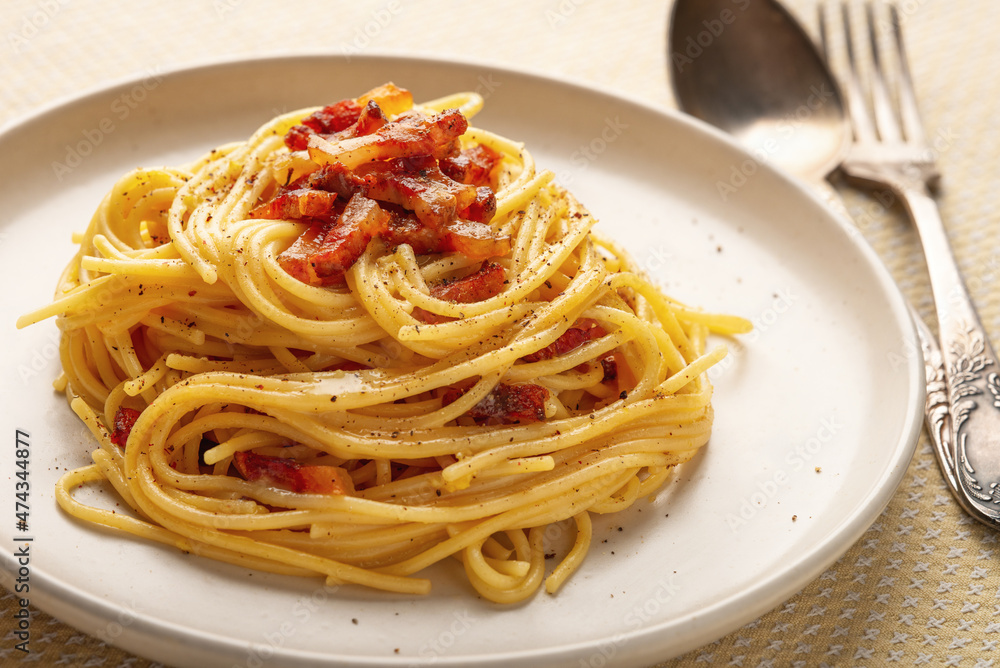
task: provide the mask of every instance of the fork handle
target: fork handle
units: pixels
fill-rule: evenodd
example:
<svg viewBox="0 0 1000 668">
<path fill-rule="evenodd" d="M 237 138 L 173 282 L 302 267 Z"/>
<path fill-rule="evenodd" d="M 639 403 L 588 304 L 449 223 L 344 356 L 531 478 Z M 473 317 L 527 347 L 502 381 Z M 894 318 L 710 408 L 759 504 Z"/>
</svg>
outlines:
<svg viewBox="0 0 1000 668">
<path fill-rule="evenodd" d="M 939 336 L 950 418 L 950 447 L 960 501 L 970 512 L 975 508 L 991 525 L 1000 526 L 1000 375 L 1000 364 L 970 298 L 951 250 L 939 209 L 923 182 L 890 184 L 908 211 L 916 227 L 923 247 L 939 324 Z"/>
</svg>

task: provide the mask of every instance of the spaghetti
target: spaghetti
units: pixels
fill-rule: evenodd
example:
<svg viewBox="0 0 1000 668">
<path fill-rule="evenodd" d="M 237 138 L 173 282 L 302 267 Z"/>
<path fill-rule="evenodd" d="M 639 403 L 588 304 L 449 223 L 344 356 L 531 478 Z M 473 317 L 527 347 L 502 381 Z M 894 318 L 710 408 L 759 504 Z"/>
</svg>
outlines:
<svg viewBox="0 0 1000 668">
<path fill-rule="evenodd" d="M 591 233 L 594 218 L 517 143 L 467 124 L 483 101 L 469 92 L 415 106 L 409 93 L 388 83 L 355 100 L 278 116 L 243 142 L 220 147 L 186 168 L 138 169 L 122 177 L 100 204 L 49 305 L 21 318 L 18 327 L 55 316 L 62 331 L 59 388 L 99 442 L 90 465 L 64 474 L 57 487 L 57 501 L 70 515 L 233 564 L 398 592 L 427 593 L 430 580 L 414 576 L 437 562 L 457 558 L 474 589 L 490 600 L 508 603 L 525 599 L 542 586 L 553 593 L 583 561 L 591 539 L 591 514 L 618 512 L 653 492 L 710 437 L 712 410 L 706 370 L 726 353 L 722 346 L 706 353 L 707 332 L 746 332 L 746 320 L 702 313 L 663 296 L 618 246 Z M 108 482 L 135 513 L 122 515 L 73 498 L 78 486 Z M 545 529 L 575 527 L 575 544 L 546 575 Z"/>
</svg>

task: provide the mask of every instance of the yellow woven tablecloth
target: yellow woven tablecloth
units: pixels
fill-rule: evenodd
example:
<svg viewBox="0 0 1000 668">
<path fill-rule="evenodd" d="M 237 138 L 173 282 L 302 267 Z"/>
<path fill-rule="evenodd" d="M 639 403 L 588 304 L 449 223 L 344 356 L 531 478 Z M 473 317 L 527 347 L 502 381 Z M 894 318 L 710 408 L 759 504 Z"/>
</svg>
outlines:
<svg viewBox="0 0 1000 668">
<path fill-rule="evenodd" d="M 446 0 L 363 2 L 266 2 L 262 0 L 175 2 L 89 0 L 5 0 L 0 11 L 0 124 L 30 113 L 50 102 L 110 82 L 221 58 L 354 49 L 475 59 L 581 80 L 667 106 L 673 105 L 664 57 L 668 0 L 528 0 L 474 3 Z M 965 517 L 950 496 L 924 437 L 899 490 L 877 523 L 831 568 L 778 608 L 719 641 L 661 665 L 778 666 L 879 666 L 889 664 L 977 667 L 1000 666 L 1000 549 L 996 535 Z M 1000 343 L 1000 295 L 993 290 L 1000 267 L 1000 216 L 993 205 L 1000 188 L 1000 69 L 1000 2 L 993 0 L 899 0 L 924 120 L 935 136 L 945 183 L 939 200 L 958 260 L 992 340 Z M 84 635 L 40 612 L 34 616 L 31 654 L 13 651 L 14 597 L 5 593 L 0 598 L 0 665 L 146 666 L 150 663 Z M 862 193 L 846 191 L 848 205 L 905 293 L 933 326 L 929 288 L 915 235 L 898 210 L 888 210 Z M 787 0 L 808 26 L 814 25 L 815 4 L 809 0 Z M 374 34 L 365 36 L 363 28 L 385 14 Z"/>
</svg>

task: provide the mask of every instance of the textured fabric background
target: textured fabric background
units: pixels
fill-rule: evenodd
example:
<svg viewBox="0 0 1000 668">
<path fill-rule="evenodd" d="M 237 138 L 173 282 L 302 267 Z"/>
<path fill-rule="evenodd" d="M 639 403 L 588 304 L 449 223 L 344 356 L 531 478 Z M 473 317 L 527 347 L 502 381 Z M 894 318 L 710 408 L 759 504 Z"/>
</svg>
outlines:
<svg viewBox="0 0 1000 668">
<path fill-rule="evenodd" d="M 475 3 L 446 0 L 351 2 L 228 0 L 170 2 L 91 0 L 4 0 L 0 13 L 0 124 L 24 116 L 59 100 L 108 83 L 219 59 L 302 52 L 373 52 L 420 54 L 480 60 L 580 80 L 667 106 L 673 105 L 664 56 L 669 0 L 525 0 Z M 778 666 L 879 666 L 889 664 L 977 667 L 1000 666 L 1000 551 L 995 534 L 964 517 L 950 496 L 924 438 L 899 491 L 878 521 L 834 566 L 778 608 L 719 641 L 661 665 Z M 1000 3 L 995 0 L 899 0 L 924 120 L 937 146 L 944 181 L 939 200 L 958 261 L 993 340 L 1000 343 L 1000 296 L 994 289 L 1000 265 L 1000 217 L 993 203 L 1000 188 L 1000 50 Z M 12 649 L 14 597 L 0 595 L 0 665 L 152 666 L 39 613 L 34 616 L 32 653 L 26 656 Z M 897 209 L 884 207 L 866 194 L 843 188 L 848 207 L 909 298 L 934 326 L 927 280 L 915 234 Z M 787 0 L 811 30 L 815 25 L 815 3 L 809 0 Z"/>
</svg>

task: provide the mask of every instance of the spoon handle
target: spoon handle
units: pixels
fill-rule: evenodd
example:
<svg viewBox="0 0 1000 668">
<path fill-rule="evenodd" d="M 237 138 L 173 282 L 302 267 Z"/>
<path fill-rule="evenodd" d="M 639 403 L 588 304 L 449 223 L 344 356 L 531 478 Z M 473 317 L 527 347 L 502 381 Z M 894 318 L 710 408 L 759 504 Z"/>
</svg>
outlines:
<svg viewBox="0 0 1000 668">
<path fill-rule="evenodd" d="M 1000 374 L 1000 363 L 974 307 L 954 258 L 937 205 L 923 183 L 896 182 L 892 184 L 914 222 L 923 247 L 939 323 L 942 362 L 950 417 L 950 453 L 960 502 L 977 518 L 995 527 L 1000 526 Z"/>
</svg>

